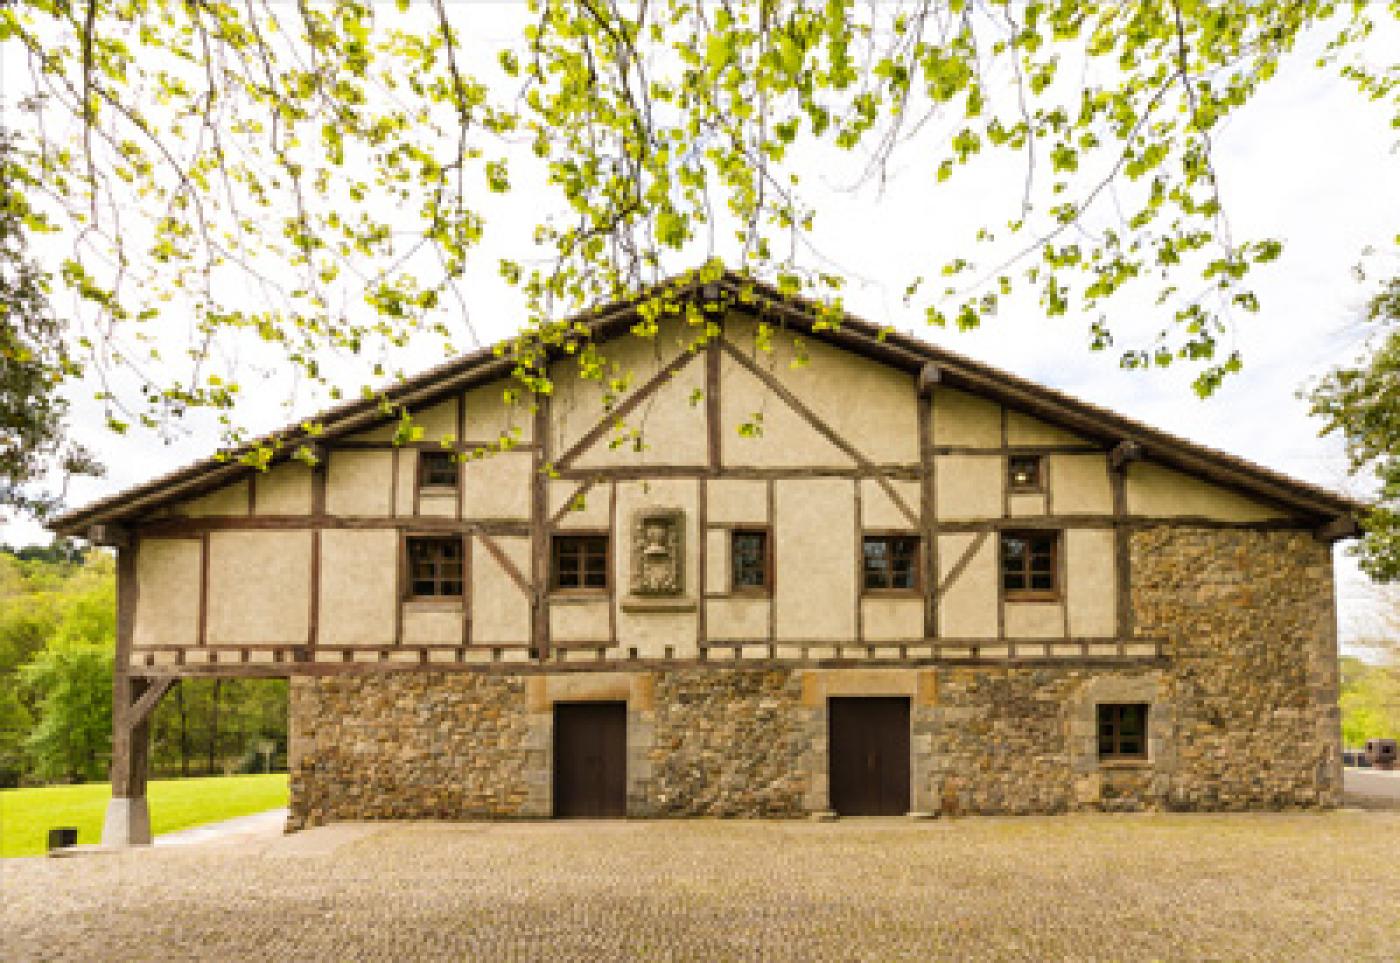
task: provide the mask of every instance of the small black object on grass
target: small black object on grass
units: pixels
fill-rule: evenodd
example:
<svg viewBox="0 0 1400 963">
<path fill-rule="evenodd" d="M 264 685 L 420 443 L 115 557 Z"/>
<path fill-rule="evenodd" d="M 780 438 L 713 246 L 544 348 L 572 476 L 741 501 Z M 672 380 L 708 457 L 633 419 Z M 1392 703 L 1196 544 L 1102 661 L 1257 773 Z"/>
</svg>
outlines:
<svg viewBox="0 0 1400 963">
<path fill-rule="evenodd" d="M 48 832 L 48 850 L 51 852 L 55 850 L 72 847 L 77 844 L 78 830 L 74 827 L 63 827 L 59 828 L 51 828 Z"/>
</svg>

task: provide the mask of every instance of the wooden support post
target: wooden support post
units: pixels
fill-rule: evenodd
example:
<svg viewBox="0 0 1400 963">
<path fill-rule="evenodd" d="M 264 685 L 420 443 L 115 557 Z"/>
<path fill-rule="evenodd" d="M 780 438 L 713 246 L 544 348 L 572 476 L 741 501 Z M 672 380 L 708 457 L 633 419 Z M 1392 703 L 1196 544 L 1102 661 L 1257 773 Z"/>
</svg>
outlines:
<svg viewBox="0 0 1400 963">
<path fill-rule="evenodd" d="M 148 845 L 152 842 L 146 792 L 149 733 L 148 715 L 142 717 L 135 711 L 138 705 L 153 707 L 155 700 L 143 701 L 150 683 L 147 679 L 131 677 L 130 668 L 137 596 L 136 545 L 118 547 L 116 650 L 113 680 L 113 735 L 110 774 L 113 792 L 105 817 L 102 838 L 103 846 Z"/>
</svg>

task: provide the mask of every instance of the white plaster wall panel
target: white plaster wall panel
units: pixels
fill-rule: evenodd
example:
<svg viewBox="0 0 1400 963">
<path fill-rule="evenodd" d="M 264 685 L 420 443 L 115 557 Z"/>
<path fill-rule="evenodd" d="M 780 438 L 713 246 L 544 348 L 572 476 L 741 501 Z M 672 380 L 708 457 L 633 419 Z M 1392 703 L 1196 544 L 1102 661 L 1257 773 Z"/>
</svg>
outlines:
<svg viewBox="0 0 1400 963">
<path fill-rule="evenodd" d="M 1106 530 L 1070 529 L 1064 533 L 1066 584 L 1070 632 L 1073 637 L 1109 637 L 1116 634 L 1116 570 L 1114 533 Z"/>
<path fill-rule="evenodd" d="M 307 515 L 312 511 L 312 472 L 309 466 L 292 460 L 276 466 L 256 476 L 254 512 L 258 515 Z"/>
<path fill-rule="evenodd" d="M 463 466 L 463 517 L 471 519 L 528 519 L 530 512 L 533 463 L 529 451 L 511 451 L 491 454 L 478 459 L 469 457 Z"/>
<path fill-rule="evenodd" d="M 916 463 L 919 459 L 917 399 L 913 376 L 813 338 L 801 338 L 801 353 L 791 331 L 774 330 L 770 340 L 771 352 L 755 351 L 756 321 L 738 316 L 726 322 L 725 336 L 742 353 L 770 372 L 827 426 L 875 463 Z"/>
<path fill-rule="evenodd" d="M 1054 515 L 1113 514 L 1112 491 L 1105 454 L 1058 454 L 1047 456 L 1047 468 L 1051 505 Z"/>
<path fill-rule="evenodd" d="M 1129 514 L 1164 517 L 1177 516 L 1193 516 L 1225 521 L 1260 521 L 1284 517 L 1283 513 L 1265 504 L 1253 501 L 1235 493 L 1173 470 L 1147 462 L 1139 462 L 1129 465 L 1127 479 L 1127 500 Z"/>
<path fill-rule="evenodd" d="M 706 604 L 706 625 L 710 641 L 760 642 L 768 639 L 769 613 L 771 602 L 768 598 L 746 597 L 735 597 L 726 599 L 711 599 Z"/>
<path fill-rule="evenodd" d="M 768 514 L 767 483 L 761 480 L 713 479 L 707 482 L 708 503 L 707 512 L 707 522 L 714 524 L 749 524 L 761 526 L 766 524 Z"/>
<path fill-rule="evenodd" d="M 471 567 L 471 615 L 473 644 L 524 644 L 530 641 L 530 606 L 528 597 L 488 550 L 478 542 L 472 546 Z M 525 537 L 492 536 L 492 539 L 528 582 L 531 574 L 531 541 Z"/>
<path fill-rule="evenodd" d="M 456 492 L 425 492 L 418 495 L 418 515 L 425 517 L 455 517 L 458 503 L 458 496 Z"/>
<path fill-rule="evenodd" d="M 397 452 L 397 459 L 392 463 L 396 465 L 397 481 L 394 489 L 395 505 L 395 515 L 402 517 L 408 517 L 414 515 L 415 503 L 415 490 L 417 479 L 417 465 L 418 453 L 413 449 L 399 448 Z M 395 456 L 391 451 L 391 458 Z"/>
<path fill-rule="evenodd" d="M 606 369 L 602 380 L 581 375 L 578 361 L 569 358 L 551 367 L 555 383 L 551 407 L 553 453 L 556 457 L 572 447 L 609 414 L 605 405 L 610 394 L 612 408 L 625 402 L 675 359 L 685 358 L 679 370 L 624 418 L 625 431 L 642 431 L 645 450 L 634 451 L 630 442 L 617 448 L 608 447 L 615 434 L 611 430 L 579 458 L 578 465 L 705 464 L 708 456 L 704 398 L 705 360 L 701 353 L 688 350 L 696 333 L 680 322 L 663 322 L 655 337 L 642 339 L 628 334 L 598 346 Z M 616 393 L 614 381 L 625 382 L 625 390 Z"/>
<path fill-rule="evenodd" d="M 731 589 L 730 581 L 732 577 L 730 565 L 730 530 L 710 530 L 706 534 L 706 591 L 711 594 L 728 593 Z"/>
<path fill-rule="evenodd" d="M 862 599 L 862 628 L 865 642 L 922 640 L 923 636 L 923 599 L 918 597 L 904 598 L 870 596 Z"/>
<path fill-rule="evenodd" d="M 1007 500 L 1008 514 L 1012 517 L 1027 517 L 1042 516 L 1046 514 L 1047 497 L 1042 493 L 1035 494 L 1010 494 Z"/>
<path fill-rule="evenodd" d="M 466 413 L 466 442 L 493 442 L 502 437 L 512 438 L 519 443 L 530 443 L 533 439 L 533 399 L 516 383 L 507 378 L 469 389 L 465 395 Z M 508 402 L 506 396 L 510 390 L 519 391 L 521 400 L 515 403 Z"/>
<path fill-rule="evenodd" d="M 986 538 L 955 581 L 950 584 L 939 600 L 939 632 L 942 637 L 975 639 L 994 638 L 998 635 L 997 540 L 995 534 Z M 939 585 L 943 584 L 967 551 L 972 547 L 977 536 L 973 533 L 958 533 L 938 536 Z"/>
<path fill-rule="evenodd" d="M 402 644 L 462 644 L 464 629 L 461 605 L 445 605 L 438 603 L 427 605 L 409 602 L 404 607 Z"/>
<path fill-rule="evenodd" d="M 722 461 L 726 466 L 757 467 L 854 467 L 853 460 L 825 437 L 758 379 L 727 354 L 721 361 L 721 415 Z M 757 436 L 740 435 L 740 426 L 750 423 L 757 424 L 762 430 Z M 770 356 L 760 353 L 756 362 L 766 368 L 775 362 Z M 781 370 L 775 370 L 775 375 L 781 377 Z"/>
<path fill-rule="evenodd" d="M 617 530 L 612 534 L 613 570 L 611 574 L 616 588 L 618 642 L 624 646 L 636 646 L 641 653 L 651 652 L 659 658 L 666 645 L 673 645 L 678 658 L 684 653 L 695 654 L 698 615 L 699 555 L 698 507 L 700 486 L 694 479 L 663 479 L 617 483 Z M 631 526 L 635 513 L 645 509 L 680 509 L 684 519 L 684 592 L 678 598 L 697 607 L 685 612 L 629 611 L 624 607 L 630 591 L 632 564 Z"/>
<path fill-rule="evenodd" d="M 861 498 L 862 528 L 866 530 L 888 529 L 916 531 L 919 525 L 908 518 L 879 483 L 872 479 L 862 479 L 861 483 Z M 893 480 L 888 483 L 898 494 L 917 519 L 921 510 L 921 485 L 916 481 Z"/>
<path fill-rule="evenodd" d="M 399 537 L 395 530 L 361 530 L 327 529 L 321 532 L 320 593 L 318 613 L 319 643 L 331 645 L 380 645 L 393 643 L 395 634 Z"/>
<path fill-rule="evenodd" d="M 581 507 L 573 507 L 563 513 L 558 524 L 560 529 L 607 529 L 609 522 L 609 503 L 611 486 L 605 482 L 592 486 L 583 493 Z M 548 508 L 552 518 L 567 504 L 572 505 L 574 493 L 579 489 L 581 483 L 571 480 L 550 480 L 548 484 Z"/>
<path fill-rule="evenodd" d="M 217 531 L 210 534 L 207 640 L 212 644 L 303 643 L 308 637 L 309 612 L 311 532 L 296 530 L 292 531 Z"/>
<path fill-rule="evenodd" d="M 244 516 L 248 515 L 249 493 L 248 481 L 244 479 L 214 490 L 204 495 L 182 504 L 182 513 L 192 517 L 225 516 Z"/>
<path fill-rule="evenodd" d="M 605 644 L 610 638 L 610 627 L 608 611 L 610 600 L 605 597 L 585 602 L 571 600 L 564 604 L 551 604 L 550 609 L 551 640 L 561 642 L 577 642 L 594 641 Z"/>
<path fill-rule="evenodd" d="M 610 431 L 582 453 L 575 462 L 579 468 L 655 465 L 683 465 L 698 466 L 708 463 L 708 438 L 704 400 L 705 362 L 701 355 L 691 358 L 636 408 L 622 419 L 622 432 L 627 435 L 623 443 L 612 446 L 619 433 Z M 590 411 L 596 420 L 604 415 L 600 400 L 584 403 L 584 409 Z"/>
<path fill-rule="evenodd" d="M 1008 444 L 1012 446 L 1046 446 L 1086 444 L 1085 439 L 1041 420 L 1013 410 L 1007 410 L 1007 432 Z"/>
<path fill-rule="evenodd" d="M 697 612 L 649 612 L 644 614 L 625 619 L 619 619 L 619 645 L 623 648 L 636 647 L 640 658 L 665 658 L 667 647 L 671 647 L 673 658 L 684 659 L 697 658 L 699 653 L 696 634 Z"/>
<path fill-rule="evenodd" d="M 776 594 L 778 639 L 817 639 L 850 640 L 854 639 L 856 594 L 854 555 L 854 481 L 842 479 L 782 480 L 776 484 Z"/>
<path fill-rule="evenodd" d="M 392 453 L 388 451 L 368 450 L 337 450 L 329 453 L 328 459 L 326 500 L 328 513 L 332 515 L 384 517 L 391 514 L 392 472 Z"/>
<path fill-rule="evenodd" d="M 995 455 L 943 455 L 935 457 L 935 511 L 939 518 L 944 520 L 1000 518 L 1003 514 L 1004 459 Z"/>
<path fill-rule="evenodd" d="M 1063 602 L 1018 602 L 1008 601 L 1005 605 L 1005 629 L 1008 639 L 1044 639 L 1065 637 L 1065 612 Z"/>
<path fill-rule="evenodd" d="M 201 564 L 201 542 L 196 539 L 142 538 L 137 549 L 137 574 L 138 596 L 133 640 L 135 645 L 172 644 L 193 645 L 197 643 Z"/>
<path fill-rule="evenodd" d="M 935 390 L 932 414 L 933 441 L 935 445 L 1000 449 L 1002 445 L 1002 419 L 1000 406 L 983 398 L 953 389 L 940 387 Z"/>
<path fill-rule="evenodd" d="M 458 427 L 457 422 L 458 400 L 454 397 L 435 404 L 429 407 L 413 412 L 414 427 L 422 429 L 423 433 L 419 440 L 437 442 L 448 439 L 454 442 L 458 440 Z"/>
<path fill-rule="evenodd" d="M 397 430 L 397 421 L 387 419 L 384 423 L 360 432 L 345 436 L 347 440 L 359 442 L 391 442 Z"/>
</svg>

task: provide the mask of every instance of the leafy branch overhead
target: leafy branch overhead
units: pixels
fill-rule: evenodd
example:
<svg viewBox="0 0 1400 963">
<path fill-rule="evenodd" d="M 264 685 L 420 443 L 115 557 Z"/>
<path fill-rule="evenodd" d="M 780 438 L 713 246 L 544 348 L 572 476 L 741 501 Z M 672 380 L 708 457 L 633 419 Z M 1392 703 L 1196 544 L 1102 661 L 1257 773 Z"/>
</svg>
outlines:
<svg viewBox="0 0 1400 963">
<path fill-rule="evenodd" d="M 161 424 L 197 406 L 220 411 L 231 443 L 241 439 L 234 408 L 247 389 L 213 365 L 251 343 L 336 397 L 323 363 L 330 353 L 370 356 L 427 336 L 452 353 L 472 339 L 461 286 L 472 258 L 491 258 L 528 301 L 530 322 L 511 346 L 522 390 L 549 391 L 541 351 L 567 343 L 607 378 L 584 334 L 559 321 L 590 304 L 629 298 L 686 265 L 726 262 L 838 310 L 842 284 L 811 248 L 819 214 L 803 193 L 816 157 L 850 156 L 858 183 L 878 188 L 893 163 L 925 169 L 931 188 L 1002 153 L 1022 172 L 959 257 L 907 280 L 906 299 L 935 324 L 976 327 L 1018 292 L 1033 292 L 1046 314 L 1085 318 L 1094 347 L 1116 349 L 1127 367 L 1189 362 L 1204 395 L 1241 362 L 1219 344 L 1232 313 L 1259 310 L 1250 272 L 1281 253 L 1279 239 L 1233 237 L 1214 167 L 1212 137 L 1270 79 L 1311 29 L 1332 38 L 1322 63 L 1371 98 L 1397 104 L 1397 66 L 1367 67 L 1374 18 L 1396 14 L 1393 5 L 1276 0 L 1137 4 L 908 0 L 866 5 L 827 0 L 530 1 L 517 43 L 482 49 L 471 5 L 323 3 L 20 0 L 0 7 L 0 52 L 23 83 L 17 161 L 31 176 L 28 231 L 58 231 L 67 249 L 56 279 L 76 300 L 73 363 L 100 373 L 111 427 Z M 533 222 L 532 250 L 482 249 L 496 195 L 514 195 Z M 1153 303 L 1159 333 L 1142 341 L 1123 338 L 1123 311 Z M 648 302 L 656 312 L 681 309 L 662 294 Z M 690 317 L 698 341 L 710 335 L 699 312 Z M 654 315 L 636 333 L 655 333 Z"/>
</svg>

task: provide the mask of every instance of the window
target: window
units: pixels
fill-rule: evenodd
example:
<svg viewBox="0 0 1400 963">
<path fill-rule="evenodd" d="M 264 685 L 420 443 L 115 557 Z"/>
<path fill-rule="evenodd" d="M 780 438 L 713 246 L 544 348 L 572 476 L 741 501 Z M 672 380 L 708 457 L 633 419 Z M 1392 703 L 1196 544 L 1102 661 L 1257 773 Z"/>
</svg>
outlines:
<svg viewBox="0 0 1400 963">
<path fill-rule="evenodd" d="M 462 539 L 454 537 L 410 537 L 407 543 L 411 597 L 423 598 L 436 597 L 461 597 L 463 593 L 463 564 L 464 556 Z"/>
<path fill-rule="evenodd" d="M 734 530 L 731 534 L 732 589 L 736 592 L 761 592 L 771 588 L 769 573 L 768 532 L 764 530 Z"/>
<path fill-rule="evenodd" d="M 1042 458 L 1037 455 L 1013 455 L 1008 458 L 1008 490 L 1014 493 L 1035 492 L 1042 492 Z"/>
<path fill-rule="evenodd" d="M 431 488 L 450 488 L 454 489 L 458 488 L 459 468 L 454 453 L 445 451 L 426 451 L 419 454 L 419 487 L 424 489 Z"/>
<path fill-rule="evenodd" d="M 1058 533 L 1026 533 L 1006 532 L 1001 535 L 1001 563 L 1003 586 L 1007 598 L 1013 600 L 1053 599 L 1058 597 Z"/>
<path fill-rule="evenodd" d="M 1147 755 L 1146 739 L 1148 706 L 1144 703 L 1127 704 L 1098 704 L 1097 709 L 1099 759 L 1145 759 Z"/>
<path fill-rule="evenodd" d="M 608 537 L 604 535 L 555 535 L 552 541 L 552 587 L 557 590 L 605 590 L 608 585 Z"/>
<path fill-rule="evenodd" d="M 917 536 L 895 535 L 864 536 L 863 547 L 863 583 L 865 590 L 917 590 L 919 586 L 919 540 Z"/>
</svg>

